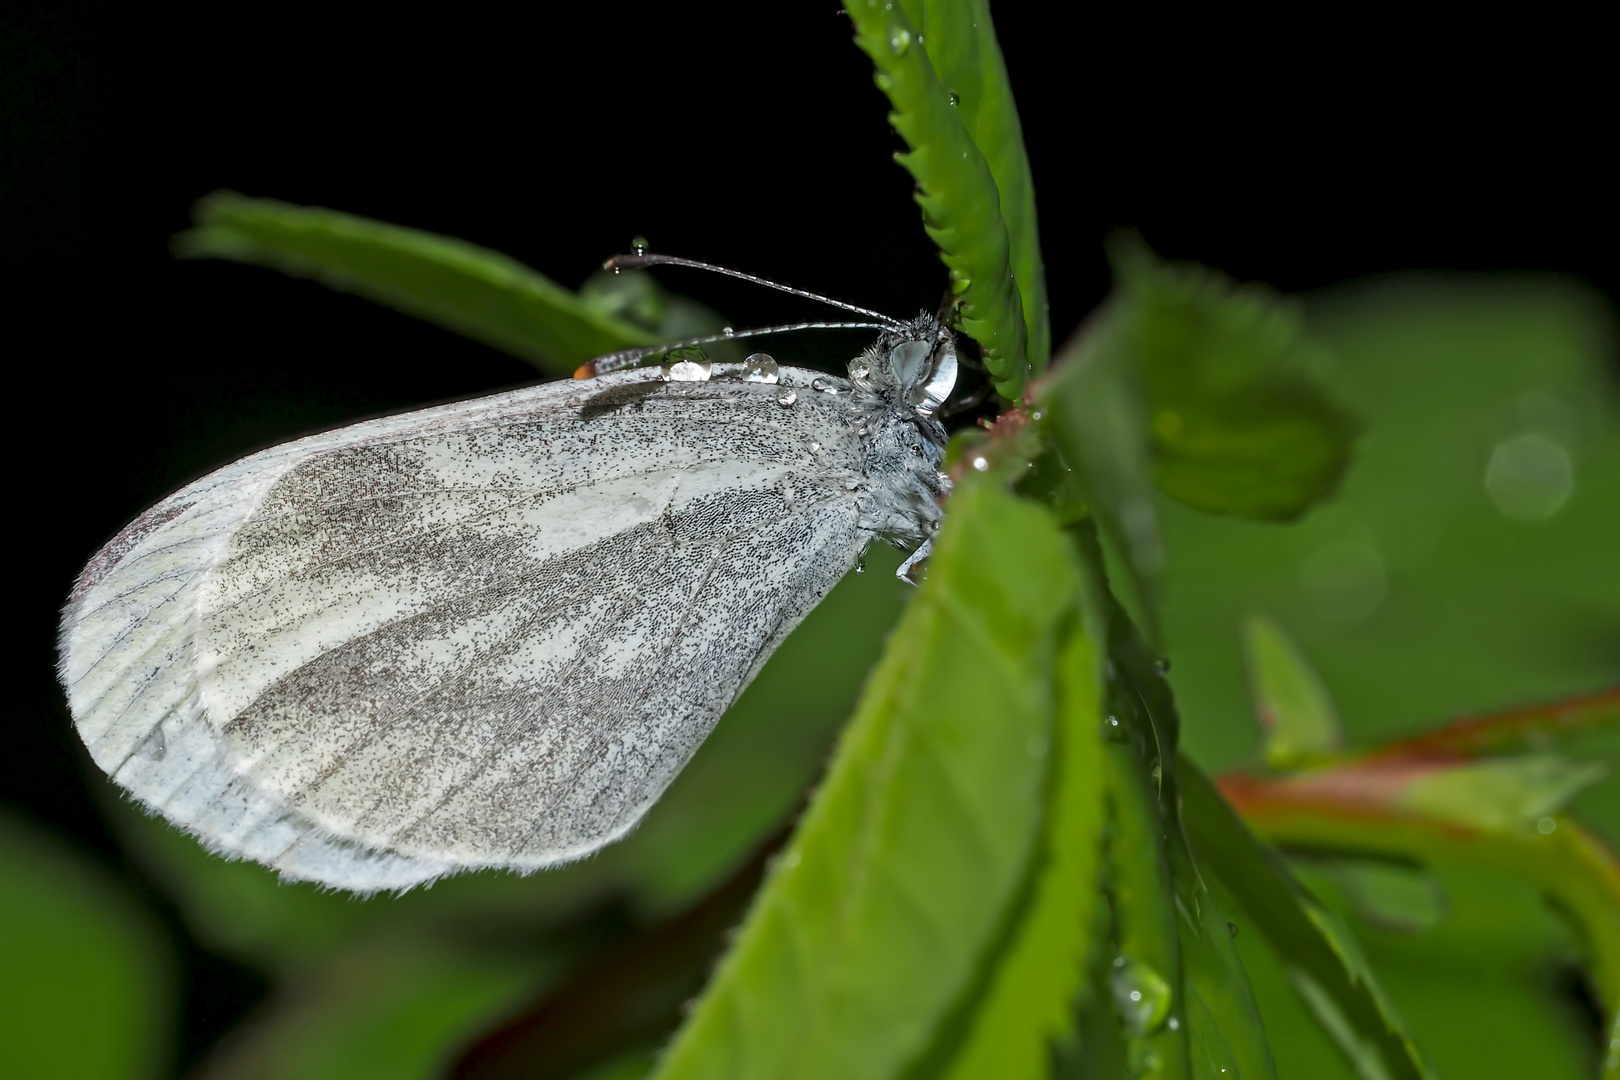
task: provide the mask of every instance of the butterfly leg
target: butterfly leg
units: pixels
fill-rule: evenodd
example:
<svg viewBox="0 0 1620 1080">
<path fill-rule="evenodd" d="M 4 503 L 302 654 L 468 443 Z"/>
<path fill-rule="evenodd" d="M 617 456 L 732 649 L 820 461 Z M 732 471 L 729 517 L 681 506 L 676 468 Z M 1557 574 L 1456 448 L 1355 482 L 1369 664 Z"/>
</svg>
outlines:
<svg viewBox="0 0 1620 1080">
<path fill-rule="evenodd" d="M 914 585 L 920 583 L 910 576 L 910 571 L 918 564 L 927 559 L 931 552 L 932 542 L 931 538 L 923 541 L 916 550 L 909 555 L 896 571 L 896 576 L 901 580 Z"/>
</svg>

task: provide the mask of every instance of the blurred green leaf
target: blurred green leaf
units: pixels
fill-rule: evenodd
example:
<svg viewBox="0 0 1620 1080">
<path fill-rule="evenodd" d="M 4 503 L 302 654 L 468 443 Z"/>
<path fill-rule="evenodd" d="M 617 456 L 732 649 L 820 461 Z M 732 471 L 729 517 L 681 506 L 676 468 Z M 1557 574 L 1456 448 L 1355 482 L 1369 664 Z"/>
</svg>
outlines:
<svg viewBox="0 0 1620 1080">
<path fill-rule="evenodd" d="M 1041 1080 L 1048 1075 L 1052 1046 L 1073 1044 L 1074 1010 L 1083 992 L 1083 974 L 1094 961 L 1103 943 L 1095 939 L 1102 898 L 1098 888 L 1106 805 L 1097 649 L 1083 632 L 1073 632 L 1057 663 L 1058 712 L 1053 731 L 1054 776 L 1037 871 L 1029 899 L 1006 948 L 996 963 L 981 1001 L 974 1002 L 948 1066 L 937 1074 L 955 1080 L 994 1076 L 1003 1080 Z"/>
<path fill-rule="evenodd" d="M 609 936 L 607 947 L 582 950 L 587 954 L 543 994 L 461 1051 L 448 1075 L 479 1080 L 575 1080 L 600 1069 L 629 1068 L 621 1060 L 628 1048 L 660 1048 L 677 1028 L 686 1009 L 707 982 L 728 934 L 746 910 L 787 833 L 784 828 L 743 866 L 685 911 L 646 926 L 605 936 L 600 928 L 580 927 L 584 932 L 559 937 L 571 944 L 579 937 Z"/>
<path fill-rule="evenodd" d="M 505 1016 L 548 973 L 466 949 L 424 950 L 393 943 L 388 947 L 355 952 L 288 982 L 207 1065 L 202 1074 L 208 1080 L 424 1080 L 439 1077 L 454 1053 L 480 1030 Z"/>
<path fill-rule="evenodd" d="M 1066 542 L 1044 511 L 983 482 L 959 488 L 924 583 L 903 617 L 842 740 L 825 783 L 752 910 L 734 947 L 662 1064 L 659 1076 L 793 1076 L 889 1077 L 927 1053 L 943 1021 L 974 984 L 1033 865 L 1045 803 L 1050 754 L 1035 753 L 1051 743 L 1053 665 L 1063 621 L 1071 611 L 1078 580 Z"/>
<path fill-rule="evenodd" d="M 1392 1080 L 1433 1077 L 1393 1005 L 1378 984 L 1353 937 L 1332 913 L 1304 892 L 1277 855 L 1254 838 L 1232 808 L 1195 766 L 1183 757 L 1179 769 L 1184 821 L 1201 867 L 1218 877 L 1253 925 L 1265 935 L 1289 969 L 1291 977 L 1316 1016 L 1365 1080 Z"/>
<path fill-rule="evenodd" d="M 1256 614 L 1243 622 L 1243 635 L 1252 700 L 1266 734 L 1265 760 L 1269 766 L 1283 770 L 1337 750 L 1342 742 L 1338 719 L 1331 697 L 1300 648 L 1274 620 Z"/>
<path fill-rule="evenodd" d="M 1163 565 L 1164 551 L 1152 494 L 1151 471 L 1140 388 L 1111 306 L 1095 315 L 1060 348 L 1052 373 L 1038 387 L 1038 411 L 1044 415 L 1044 430 L 1057 446 L 1106 543 L 1116 558 L 1118 570 L 1109 581 L 1136 615 L 1150 638 L 1157 640 L 1158 581 Z"/>
<path fill-rule="evenodd" d="M 292 276 L 312 278 L 338 291 L 353 292 L 519 356 L 549 374 L 565 375 L 593 356 L 625 347 L 660 340 L 649 328 L 606 313 L 613 308 L 594 306 L 514 259 L 464 241 L 315 207 L 303 207 L 221 191 L 201 199 L 194 208 L 194 227 L 174 238 L 174 252 L 182 258 L 220 258 L 270 267 Z"/>
<path fill-rule="evenodd" d="M 639 1080 L 650 1075 L 657 1066 L 658 1054 L 656 1050 L 644 1049 L 629 1052 L 622 1057 L 608 1064 L 580 1076 L 576 1080 Z"/>
<path fill-rule="evenodd" d="M 167 936 L 117 881 L 23 821 L 0 814 L 0 1076 L 48 1080 L 134 1080 L 167 1075 L 173 1050 L 176 996 L 174 962 Z"/>
<path fill-rule="evenodd" d="M 1302 341 L 1298 315 L 1258 286 L 1239 290 L 1209 270 L 1164 265 L 1138 244 L 1125 247 L 1116 257 L 1117 287 L 1111 298 L 1059 349 L 1058 364 L 1038 389 L 1039 408 L 1050 415 L 1047 425 L 1097 520 L 1118 572 L 1115 586 L 1151 641 L 1160 641 L 1158 600 L 1166 552 L 1151 484 L 1182 501 L 1212 513 L 1263 519 L 1293 518 L 1332 491 L 1348 461 L 1352 427 L 1312 379 L 1313 354 Z"/>
<path fill-rule="evenodd" d="M 1596 1071 L 1595 1048 L 1568 996 L 1567 931 L 1531 883 L 1493 872 L 1451 866 L 1434 866 L 1423 875 L 1446 897 L 1446 917 L 1422 934 L 1365 921 L 1355 927 L 1369 958 L 1436 1070 L 1444 1077 L 1530 1076 L 1589 1080 Z M 1363 910 L 1344 889 L 1346 882 L 1337 865 L 1312 858 L 1292 863 L 1312 892 L 1352 919 Z"/>
<path fill-rule="evenodd" d="M 1614 574 L 1613 539 L 1620 532 L 1620 414 L 1605 367 L 1616 353 L 1608 303 L 1555 279 L 1402 278 L 1361 283 L 1310 300 L 1310 330 L 1338 359 L 1338 389 L 1365 425 L 1353 468 L 1335 498 L 1289 528 L 1198 514 L 1165 500 L 1159 507 L 1172 562 L 1164 616 L 1178 702 L 1197 721 L 1186 731 L 1187 751 L 1206 766 L 1224 768 L 1252 758 L 1256 741 L 1237 629 L 1246 613 L 1262 609 L 1286 626 L 1330 687 L 1350 741 L 1367 745 L 1451 718 L 1620 684 L 1620 575 Z M 1494 505 L 1484 482 L 1495 445 L 1522 431 L 1555 432 L 1574 462 L 1574 491 L 1555 516 L 1535 523 L 1507 518 Z M 1620 841 L 1620 783 L 1589 790 L 1576 804 Z"/>
<path fill-rule="evenodd" d="M 1432 931 L 1443 923 L 1448 915 L 1447 899 L 1436 875 L 1427 867 L 1383 860 L 1348 857 L 1332 857 L 1314 865 L 1328 878 L 1334 881 L 1345 898 L 1345 906 L 1368 926 L 1395 933 L 1416 934 Z"/>
<path fill-rule="evenodd" d="M 1601 762 L 1575 762 L 1554 753 L 1507 758 L 1480 760 L 1438 769 L 1414 778 L 1401 789 L 1395 803 L 1438 819 L 1490 830 L 1529 830 L 1559 811 L 1583 789 L 1601 780 L 1608 770 Z"/>
<path fill-rule="evenodd" d="M 1206 512 L 1266 520 L 1291 519 L 1334 491 L 1348 463 L 1354 426 L 1317 385 L 1312 372 L 1321 365 L 1303 333 L 1303 322 L 1296 308 L 1261 286 L 1236 287 L 1223 276 L 1202 267 L 1161 263 L 1140 242 L 1118 245 L 1115 261 L 1120 300 L 1114 311 L 1140 379 L 1149 414 L 1155 481 L 1168 495 Z"/>
<path fill-rule="evenodd" d="M 1354 928 L 1379 979 L 1394 1000 L 1436 1073 L 1446 1079 L 1535 1076 L 1538 1080 L 1591 1080 L 1596 1071 L 1594 1047 L 1559 985 L 1560 970 L 1544 959 L 1547 947 L 1561 947 L 1565 933 L 1533 888 L 1498 875 L 1459 875 L 1448 868 L 1437 875 L 1448 902 L 1448 917 L 1432 931 L 1414 934 L 1409 928 L 1394 930 L 1356 921 Z M 1223 896 L 1235 929 L 1234 940 L 1253 983 L 1282 1078 L 1355 1080 L 1356 1075 L 1299 996 L 1285 964 L 1250 917 L 1233 901 L 1213 876 L 1210 885 Z M 1344 902 L 1339 872 L 1313 857 L 1303 864 L 1290 860 L 1313 895 L 1355 921 L 1360 908 Z"/>
<path fill-rule="evenodd" d="M 1043 271 L 1037 245 L 1033 200 L 1015 109 L 986 6 L 981 0 L 908 0 L 880 4 L 875 0 L 846 0 L 845 6 L 855 25 L 857 44 L 877 65 L 876 82 L 894 105 L 889 120 L 911 149 L 896 157 L 915 179 L 926 230 L 939 248 L 959 304 L 961 329 L 981 344 L 983 361 L 999 394 L 1016 401 L 1031 370 L 1032 348 L 1025 313 L 1045 324 Z M 951 97 L 975 99 L 966 117 Z M 963 81 L 960 88 L 943 80 L 947 76 Z"/>
<path fill-rule="evenodd" d="M 598 315 L 630 324 L 658 342 L 670 342 L 720 333 L 727 321 L 715 310 L 690 298 L 668 292 L 649 272 L 638 270 L 596 270 L 582 284 L 578 293 L 579 301 Z M 706 344 L 702 349 L 716 361 L 737 362 L 744 357 L 741 341 L 720 340 Z"/>
<path fill-rule="evenodd" d="M 1464 790 L 1464 813 L 1453 802 L 1437 814 L 1406 799 L 1406 789 L 1446 768 L 1443 764 L 1380 763 L 1375 759 L 1271 780 L 1231 775 L 1222 778 L 1222 789 L 1256 830 L 1274 842 L 1305 851 L 1356 852 L 1367 856 L 1423 862 L 1435 867 L 1459 866 L 1518 876 L 1543 892 L 1566 919 L 1585 958 L 1605 1010 L 1612 1016 L 1620 1013 L 1620 860 L 1606 844 L 1563 813 L 1537 817 L 1529 828 L 1517 812 L 1505 815 L 1479 809 L 1476 791 Z M 1567 785 L 1555 781 L 1544 795 L 1567 797 Z M 1522 792 L 1522 780 L 1508 780 Z M 1496 775 L 1486 785 L 1504 783 Z"/>
</svg>

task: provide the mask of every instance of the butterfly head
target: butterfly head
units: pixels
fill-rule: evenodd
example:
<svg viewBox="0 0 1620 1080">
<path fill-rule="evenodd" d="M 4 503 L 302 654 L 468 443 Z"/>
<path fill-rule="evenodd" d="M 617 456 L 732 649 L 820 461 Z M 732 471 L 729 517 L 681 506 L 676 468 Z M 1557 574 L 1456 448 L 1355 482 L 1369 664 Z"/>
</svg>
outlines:
<svg viewBox="0 0 1620 1080">
<path fill-rule="evenodd" d="M 924 417 L 931 417 L 954 389 L 957 376 L 957 363 L 954 334 L 934 315 L 922 313 L 915 319 L 903 323 L 894 330 L 885 330 L 874 344 L 849 364 L 850 379 L 860 388 L 886 391 Z"/>
</svg>

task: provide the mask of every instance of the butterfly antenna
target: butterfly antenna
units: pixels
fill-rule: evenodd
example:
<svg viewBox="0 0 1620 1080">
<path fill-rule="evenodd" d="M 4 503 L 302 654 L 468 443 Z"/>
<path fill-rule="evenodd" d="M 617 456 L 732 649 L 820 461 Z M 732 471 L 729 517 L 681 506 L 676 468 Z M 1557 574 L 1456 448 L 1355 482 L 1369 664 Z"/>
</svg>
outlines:
<svg viewBox="0 0 1620 1080">
<path fill-rule="evenodd" d="M 636 269 L 659 265 L 675 266 L 703 270 L 728 276 L 842 309 L 878 321 L 881 325 L 873 328 L 895 331 L 905 330 L 905 324 L 887 315 L 814 293 L 720 266 L 674 256 L 641 252 L 614 256 L 604 261 L 603 268 L 616 273 L 629 269 Z"/>
<path fill-rule="evenodd" d="M 848 329 L 893 330 L 890 323 L 846 322 L 824 322 L 818 321 L 787 324 L 719 333 L 684 340 L 621 350 L 601 355 L 582 365 L 574 372 L 574 379 L 587 379 L 633 366 L 649 356 L 679 348 L 786 332 L 816 329 Z"/>
</svg>

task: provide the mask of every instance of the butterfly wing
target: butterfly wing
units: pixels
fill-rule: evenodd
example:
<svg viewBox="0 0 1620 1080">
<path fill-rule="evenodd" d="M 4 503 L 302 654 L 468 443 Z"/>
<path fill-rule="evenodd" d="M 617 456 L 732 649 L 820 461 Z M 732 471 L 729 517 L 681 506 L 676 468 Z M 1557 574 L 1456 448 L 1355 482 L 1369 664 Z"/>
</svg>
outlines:
<svg viewBox="0 0 1620 1080">
<path fill-rule="evenodd" d="M 855 421 L 841 399 L 809 390 L 813 373 L 784 368 L 779 386 L 720 377 L 705 383 L 667 383 L 644 371 L 549 385 L 352 426 L 266 451 L 205 477 L 160 503 L 113 539 L 84 570 L 63 615 L 60 671 L 78 729 L 96 762 L 135 796 L 224 853 L 265 861 L 289 876 L 356 890 L 406 887 L 455 870 L 488 865 L 532 869 L 578 857 L 626 833 L 668 784 L 778 643 L 852 566 L 872 536 L 856 506 L 862 466 Z"/>
</svg>

